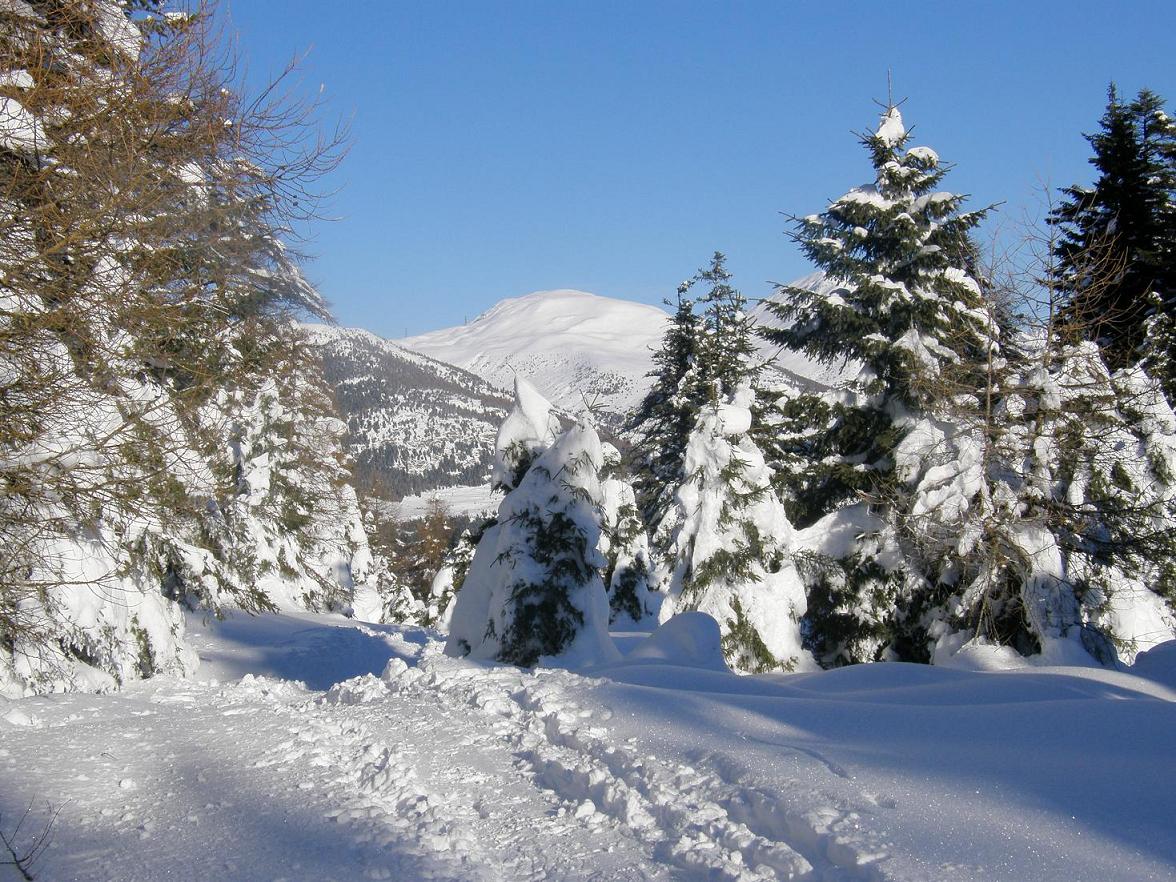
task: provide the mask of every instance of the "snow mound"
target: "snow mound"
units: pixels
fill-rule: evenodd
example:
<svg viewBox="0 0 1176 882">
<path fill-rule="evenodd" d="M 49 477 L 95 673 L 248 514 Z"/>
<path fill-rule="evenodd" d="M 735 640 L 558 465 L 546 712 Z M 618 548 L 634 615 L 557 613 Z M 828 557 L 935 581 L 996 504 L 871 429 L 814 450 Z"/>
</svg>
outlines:
<svg viewBox="0 0 1176 882">
<path fill-rule="evenodd" d="M 638 644 L 626 657 L 625 662 L 646 661 L 655 661 L 682 667 L 693 667 L 725 672 L 729 670 L 725 662 L 721 646 L 721 632 L 717 621 L 705 612 L 687 611 L 674 616 L 650 634 L 648 638 Z"/>
<path fill-rule="evenodd" d="M 906 136 L 906 131 L 900 111 L 895 107 L 890 107 L 882 117 L 875 136 L 887 146 L 892 147 L 900 144 Z"/>
<path fill-rule="evenodd" d="M 1176 690 L 1176 640 L 1170 640 L 1138 655 L 1135 660 L 1134 665 L 1129 668 L 1130 673 L 1153 681 Z"/>
</svg>

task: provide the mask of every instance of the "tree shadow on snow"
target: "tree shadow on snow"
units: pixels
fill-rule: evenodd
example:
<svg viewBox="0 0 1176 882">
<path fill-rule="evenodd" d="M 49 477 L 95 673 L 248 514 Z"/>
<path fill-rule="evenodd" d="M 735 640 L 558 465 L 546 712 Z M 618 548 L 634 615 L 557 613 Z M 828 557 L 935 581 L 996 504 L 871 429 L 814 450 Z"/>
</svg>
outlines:
<svg viewBox="0 0 1176 882">
<path fill-rule="evenodd" d="M 247 674 L 302 681 L 311 690 L 326 690 L 341 681 L 366 674 L 379 675 L 392 657 L 400 657 L 411 664 L 430 638 L 430 633 L 422 629 L 369 625 L 338 617 L 313 617 L 285 614 L 251 616 L 238 612 L 221 621 L 189 622 L 189 635 L 202 660 L 196 679 L 236 680 Z"/>
</svg>

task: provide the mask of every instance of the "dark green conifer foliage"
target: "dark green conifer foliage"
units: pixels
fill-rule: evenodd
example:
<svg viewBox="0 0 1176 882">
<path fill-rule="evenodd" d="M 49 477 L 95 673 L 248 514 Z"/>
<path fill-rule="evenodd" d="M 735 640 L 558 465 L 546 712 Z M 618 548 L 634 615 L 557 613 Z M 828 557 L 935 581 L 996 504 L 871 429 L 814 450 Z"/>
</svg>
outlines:
<svg viewBox="0 0 1176 882">
<path fill-rule="evenodd" d="M 1160 385 L 1169 403 L 1176 404 L 1176 292 L 1167 301 L 1156 289 L 1148 292 L 1147 311 L 1144 323 L 1144 337 L 1140 350 L 1140 364 Z"/>
<path fill-rule="evenodd" d="M 975 263 L 975 249 L 969 235 L 988 210 L 961 213 L 962 196 L 936 191 L 947 170 L 926 147 L 903 152 L 910 135 L 887 136 L 885 120 L 878 133 L 860 139 L 871 154 L 876 184 L 853 189 L 821 213 L 796 220 L 795 240 L 813 263 L 844 285 L 831 295 L 783 286 L 776 292 L 784 297 L 765 303 L 784 326 L 759 331 L 769 342 L 796 350 L 824 363 L 861 362 L 865 367 L 854 386 L 863 399 L 835 405 L 804 395 L 787 408 L 796 425 L 824 422 L 823 431 L 804 430 L 782 441 L 786 449 L 814 465 L 794 478 L 800 482 L 790 512 L 800 527 L 874 487 L 901 435 L 889 409 L 893 403 L 918 412 L 943 393 L 942 371 L 950 372 L 955 386 L 979 388 L 979 368 L 985 348 L 979 289 L 971 277 L 957 268 Z"/>
<path fill-rule="evenodd" d="M 745 311 L 746 298 L 729 283 L 732 277 L 725 267 L 725 256 L 716 250 L 709 266 L 699 270 L 691 282 L 707 286 L 707 291 L 698 299 L 703 311 L 704 336 L 701 348 L 702 363 L 700 377 L 708 383 L 711 400 L 719 400 L 724 395 L 732 394 L 743 381 L 751 379 L 755 372 L 754 361 L 755 349 L 751 320 Z"/>
<path fill-rule="evenodd" d="M 697 366 L 700 341 L 700 322 L 694 311 L 694 300 L 687 296 L 691 282 L 687 282 L 678 287 L 676 309 L 663 338 L 662 347 L 653 354 L 653 383 L 629 424 L 635 440 L 629 456 L 638 507 L 646 524 L 656 523 L 668 508 L 673 487 L 679 477 L 686 444 L 695 423 L 704 392 L 697 378 Z"/>
<path fill-rule="evenodd" d="M 1145 89 L 1130 103 L 1123 101 L 1112 84 L 1098 133 L 1086 136 L 1095 153 L 1089 162 L 1097 169 L 1098 177 L 1091 187 L 1075 185 L 1062 190 L 1065 199 L 1051 214 L 1049 222 L 1058 228 L 1056 280 L 1066 297 L 1061 320 L 1073 337 L 1097 341 L 1112 371 L 1137 361 L 1149 312 L 1148 292 L 1158 290 L 1165 305 L 1176 292 L 1176 206 L 1176 126 L 1164 112 L 1162 98 Z"/>
<path fill-rule="evenodd" d="M 542 574 L 539 578 L 518 579 L 510 588 L 510 598 L 515 613 L 502 637 L 499 661 L 526 667 L 534 666 L 541 656 L 557 655 L 569 645 L 584 622 L 583 613 L 569 600 L 569 586 L 586 584 L 596 572 L 589 561 L 590 553 L 582 528 L 573 519 L 560 510 L 546 517 L 532 508 L 518 514 L 516 528 L 528 535 L 529 543 L 526 549 Z"/>
<path fill-rule="evenodd" d="M 755 349 L 751 318 L 745 312 L 746 298 L 730 284 L 732 276 L 725 268 L 725 256 L 716 250 L 708 266 L 700 269 L 691 279 L 679 286 L 676 310 L 667 329 L 661 349 L 654 353 L 654 382 L 628 426 L 635 439 L 629 458 L 639 510 L 647 525 L 659 524 L 672 504 L 673 492 L 684 481 L 683 464 L 686 446 L 702 408 L 733 392 L 744 380 L 752 380 L 757 368 L 753 361 Z M 696 300 L 687 296 L 697 284 L 706 288 Z"/>
</svg>

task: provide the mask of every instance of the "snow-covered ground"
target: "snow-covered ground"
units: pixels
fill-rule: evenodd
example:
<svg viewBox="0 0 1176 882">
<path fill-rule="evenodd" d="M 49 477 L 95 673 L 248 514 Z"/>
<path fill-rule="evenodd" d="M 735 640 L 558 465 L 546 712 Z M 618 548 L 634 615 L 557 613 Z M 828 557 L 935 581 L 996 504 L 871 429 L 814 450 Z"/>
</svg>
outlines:
<svg viewBox="0 0 1176 882">
<path fill-rule="evenodd" d="M 137 681 L 115 696 L 59 695 L 0 704 L 0 828 L 10 833 L 25 807 L 33 807 L 17 839 L 26 842 L 57 809 L 51 844 L 33 873 L 43 880 L 671 880 L 1114 880 L 1172 879 L 1176 871 L 1176 643 L 1142 655 L 1133 674 L 1074 668 L 990 673 L 883 664 L 812 674 L 737 677 L 715 669 L 709 653 L 650 645 L 641 634 L 618 638 L 631 657 L 589 677 L 558 670 L 524 671 L 447 658 L 434 633 L 303 614 L 191 624 L 203 663 L 196 679 Z"/>
</svg>

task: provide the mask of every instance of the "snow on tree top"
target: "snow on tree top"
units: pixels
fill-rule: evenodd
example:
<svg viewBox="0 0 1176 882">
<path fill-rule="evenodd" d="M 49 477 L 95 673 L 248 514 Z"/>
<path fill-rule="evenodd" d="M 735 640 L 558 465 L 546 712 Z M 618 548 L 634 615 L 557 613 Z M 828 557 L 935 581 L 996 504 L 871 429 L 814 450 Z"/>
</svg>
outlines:
<svg viewBox="0 0 1176 882">
<path fill-rule="evenodd" d="M 906 136 L 906 132 L 901 115 L 897 107 L 890 107 L 882 117 L 875 136 L 890 148 L 899 144 Z"/>
<path fill-rule="evenodd" d="M 552 406 L 529 382 L 520 376 L 515 376 L 515 406 L 499 429 L 495 446 L 496 451 L 492 468 L 492 485 L 512 489 L 518 476 L 515 473 L 520 463 L 519 457 L 525 453 L 532 456 L 549 447 L 554 441 L 559 431 L 558 420 L 551 414 Z"/>
</svg>

